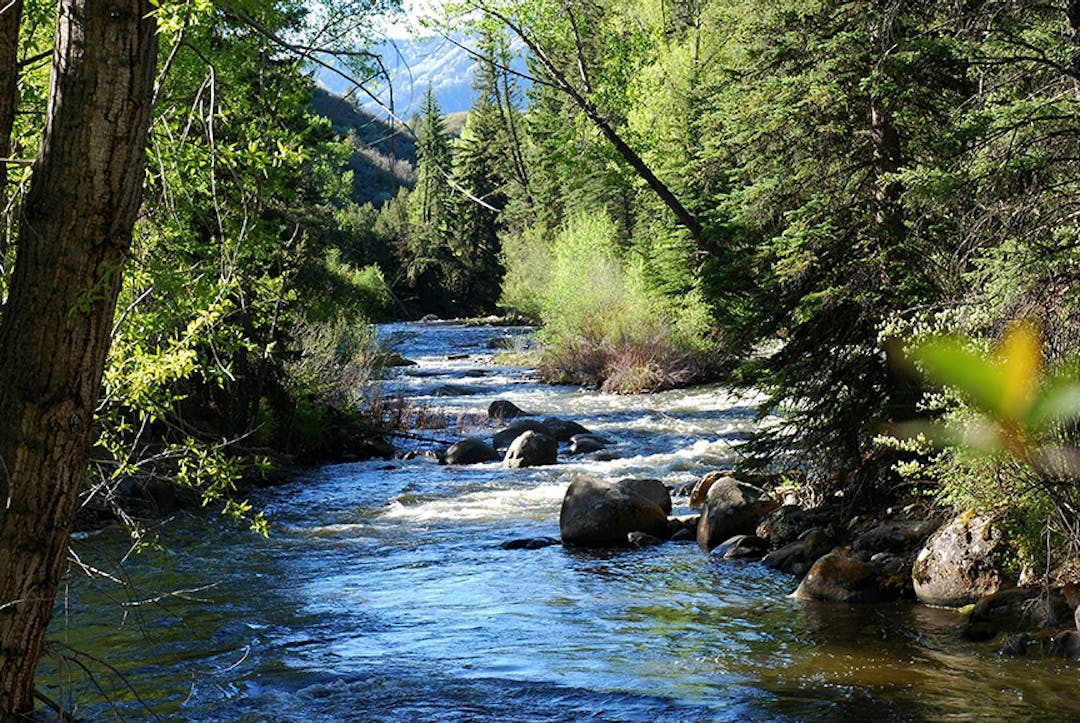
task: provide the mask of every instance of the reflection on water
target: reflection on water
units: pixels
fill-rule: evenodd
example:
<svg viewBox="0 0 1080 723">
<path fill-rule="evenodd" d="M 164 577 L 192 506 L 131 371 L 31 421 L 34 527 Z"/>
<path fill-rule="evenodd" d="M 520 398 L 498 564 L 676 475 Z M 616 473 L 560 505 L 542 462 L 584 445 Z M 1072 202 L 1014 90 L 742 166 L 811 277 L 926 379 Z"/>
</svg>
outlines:
<svg viewBox="0 0 1080 723">
<path fill-rule="evenodd" d="M 421 401 L 448 384 L 484 384 L 486 393 L 438 397 L 439 407 L 476 415 L 496 396 L 543 414 L 568 416 L 616 440 L 617 459 L 607 462 L 570 460 L 556 467 L 510 471 L 493 464 L 448 469 L 423 460 L 342 464 L 311 471 L 293 484 L 267 491 L 257 500 L 275 520 L 270 540 L 198 516 L 182 514 L 161 529 L 162 547 L 115 566 L 129 544 L 121 529 L 104 530 L 77 543 L 85 563 L 114 572 L 127 586 L 74 574 L 58 607 L 52 637 L 69 662 L 51 658 L 42 666 L 40 687 L 87 719 L 146 718 L 150 712 L 174 720 L 228 721 L 642 721 L 870 719 L 930 720 L 990 717 L 1080 718 L 1073 664 L 996 659 L 989 648 L 960 641 L 956 614 L 917 606 L 850 607 L 796 602 L 787 597 L 794 580 L 756 565 L 707 558 L 691 543 L 632 551 L 504 550 L 499 543 L 519 537 L 558 536 L 558 506 L 571 474 L 582 471 L 607 477 L 654 476 L 676 485 L 731 462 L 732 447 L 751 425 L 750 405 L 719 388 L 674 392 L 643 398 L 606 397 L 572 388 L 540 387 L 527 372 L 485 367 L 487 339 L 522 330 L 398 324 L 386 330 L 399 338 L 398 350 L 421 364 L 385 383 Z M 469 359 L 447 362 L 449 352 L 470 354 Z"/>
</svg>

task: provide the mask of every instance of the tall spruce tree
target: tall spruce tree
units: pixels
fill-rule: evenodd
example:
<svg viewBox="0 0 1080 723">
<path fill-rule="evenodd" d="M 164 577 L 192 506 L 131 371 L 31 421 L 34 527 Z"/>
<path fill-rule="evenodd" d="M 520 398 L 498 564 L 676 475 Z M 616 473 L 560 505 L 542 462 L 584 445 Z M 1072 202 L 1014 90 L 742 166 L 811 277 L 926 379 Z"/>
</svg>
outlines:
<svg viewBox="0 0 1080 723">
<path fill-rule="evenodd" d="M 501 223 L 500 215 L 507 203 L 507 189 L 515 175 L 514 159 L 519 155 L 507 121 L 515 109 L 503 107 L 499 76 L 493 57 L 496 51 L 491 36 L 483 39 L 485 58 L 477 63 L 473 81 L 476 97 L 456 146 L 453 167 L 453 177 L 455 189 L 451 230 L 452 248 L 460 266 L 460 274 L 455 283 L 463 303 L 473 311 L 490 311 L 498 299 L 504 270 L 500 262 L 499 230 Z"/>
</svg>

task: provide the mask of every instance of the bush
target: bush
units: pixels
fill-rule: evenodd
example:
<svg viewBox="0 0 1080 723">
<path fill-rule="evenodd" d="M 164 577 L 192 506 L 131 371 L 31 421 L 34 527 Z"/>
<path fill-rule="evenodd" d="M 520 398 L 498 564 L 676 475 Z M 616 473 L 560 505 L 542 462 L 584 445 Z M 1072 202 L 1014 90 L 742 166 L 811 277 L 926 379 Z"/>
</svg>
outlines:
<svg viewBox="0 0 1080 723">
<path fill-rule="evenodd" d="M 674 303 L 646 284 L 643 263 L 628 263 L 621 258 L 617 227 L 605 213 L 580 214 L 571 218 L 548 246 L 530 231 L 506 245 L 507 284 L 504 290 L 504 303 L 527 315 L 538 317 L 544 326 L 539 336 L 543 349 L 540 371 L 547 380 L 560 383 L 574 383 L 618 393 L 649 392 L 685 385 L 700 378 L 709 365 L 704 362 L 715 349 L 709 338 L 708 313 L 699 296 L 691 293 Z"/>
</svg>

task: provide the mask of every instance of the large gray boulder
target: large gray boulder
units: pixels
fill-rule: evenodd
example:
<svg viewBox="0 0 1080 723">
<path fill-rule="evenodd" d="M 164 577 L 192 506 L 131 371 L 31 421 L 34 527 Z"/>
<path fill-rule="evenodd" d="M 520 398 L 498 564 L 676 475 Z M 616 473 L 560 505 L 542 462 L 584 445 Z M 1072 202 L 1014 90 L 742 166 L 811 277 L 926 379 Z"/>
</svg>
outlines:
<svg viewBox="0 0 1080 723">
<path fill-rule="evenodd" d="M 956 607 L 973 603 L 984 597 L 1015 585 L 1016 578 L 1005 571 L 1003 564 L 1007 551 L 1005 539 L 989 518 L 971 515 L 961 515 L 943 526 L 929 538 L 913 564 L 912 575 L 916 597 L 925 604 Z"/>
<path fill-rule="evenodd" d="M 504 458 L 504 466 L 511 469 L 556 464 L 558 453 L 558 442 L 553 438 L 540 432 L 526 431 L 512 442 Z"/>
<path fill-rule="evenodd" d="M 668 511 L 671 503 L 666 489 L 658 480 L 623 480 L 612 482 L 578 474 L 568 487 L 560 513 L 560 531 L 564 544 L 590 547 L 625 546 L 628 542 L 628 533 L 643 532 L 663 539 L 667 539 Z M 661 504 L 667 496 L 667 511 Z"/>
<path fill-rule="evenodd" d="M 643 497 L 651 501 L 662 509 L 666 515 L 671 515 L 673 505 L 669 491 L 665 485 L 659 480 L 651 478 L 625 478 L 616 483 L 621 488 Z"/>
<path fill-rule="evenodd" d="M 499 460 L 501 457 L 495 449 L 482 440 L 470 437 L 457 442 L 448 449 L 443 459 L 444 464 L 452 465 L 475 464 Z"/>
<path fill-rule="evenodd" d="M 777 502 L 758 488 L 730 477 L 723 477 L 716 480 L 708 489 L 697 529 L 697 542 L 706 553 L 730 538 L 742 534 L 754 534 L 757 526 L 763 517 L 776 508 Z"/>
</svg>

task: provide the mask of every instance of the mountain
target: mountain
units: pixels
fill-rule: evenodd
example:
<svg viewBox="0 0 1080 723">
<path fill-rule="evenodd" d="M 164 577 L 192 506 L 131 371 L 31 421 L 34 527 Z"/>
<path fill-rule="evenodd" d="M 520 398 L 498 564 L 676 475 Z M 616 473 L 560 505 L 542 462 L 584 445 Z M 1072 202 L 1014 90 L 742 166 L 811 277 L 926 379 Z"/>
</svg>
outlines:
<svg viewBox="0 0 1080 723">
<path fill-rule="evenodd" d="M 354 172 L 353 197 L 358 203 L 373 202 L 377 207 L 392 198 L 401 186 L 412 186 L 415 181 L 415 170 L 417 156 L 415 141 L 399 124 L 387 122 L 368 111 L 358 107 L 352 100 L 332 93 L 322 88 L 316 88 L 312 101 L 314 113 L 329 118 L 336 132 L 347 138 L 355 149 L 347 167 Z"/>
<path fill-rule="evenodd" d="M 389 106 L 392 88 L 394 113 L 397 117 L 408 120 L 420 112 L 425 91 L 430 83 L 442 111 L 447 114 L 467 111 L 476 95 L 471 85 L 475 61 L 466 51 L 440 35 L 425 38 L 390 40 L 373 47 L 371 51 L 381 57 L 390 80 L 380 79 L 371 89 L 385 106 Z M 343 95 L 352 90 L 352 86 L 339 76 L 323 68 L 316 75 L 317 82 L 332 93 Z M 361 94 L 356 94 L 357 102 L 365 109 L 376 114 L 385 113 L 376 102 Z"/>
</svg>

